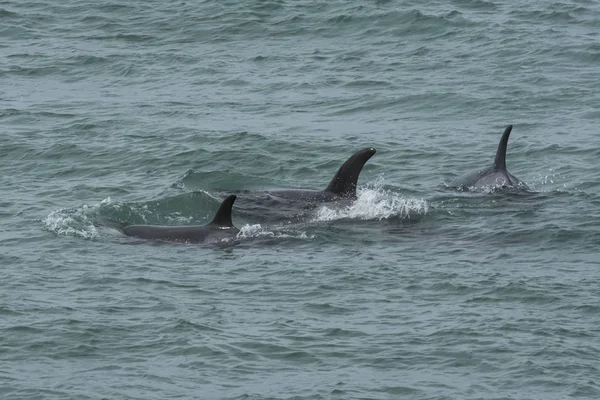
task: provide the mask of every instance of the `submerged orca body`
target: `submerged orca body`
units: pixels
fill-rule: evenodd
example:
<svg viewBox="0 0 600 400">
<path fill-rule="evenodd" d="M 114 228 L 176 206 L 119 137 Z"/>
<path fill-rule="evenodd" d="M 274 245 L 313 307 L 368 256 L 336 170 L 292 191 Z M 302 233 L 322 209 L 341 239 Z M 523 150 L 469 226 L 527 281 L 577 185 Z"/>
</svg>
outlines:
<svg viewBox="0 0 600 400">
<path fill-rule="evenodd" d="M 229 195 L 221 204 L 214 218 L 209 224 L 203 225 L 177 226 L 139 225 L 130 225 L 122 229 L 125 235 L 143 239 L 156 239 L 181 242 L 199 243 L 209 241 L 216 241 L 227 238 L 235 237 L 239 230 L 233 226 L 232 219 L 232 207 L 236 197 L 235 195 Z"/>
<path fill-rule="evenodd" d="M 316 203 L 336 201 L 342 199 L 356 199 L 356 190 L 358 178 L 365 164 L 377 151 L 373 148 L 366 148 L 357 152 L 347 159 L 324 190 L 287 189 L 267 191 L 268 194 L 281 199 L 304 202 Z"/>
<path fill-rule="evenodd" d="M 460 188 L 473 188 L 480 189 L 489 188 L 493 189 L 510 188 L 518 187 L 529 191 L 529 189 L 526 184 L 508 172 L 506 168 L 506 153 L 508 140 L 513 126 L 509 125 L 505 130 L 500 141 L 494 162 L 492 166 L 485 169 L 472 171 L 457 178 L 452 181 L 448 186 Z"/>
</svg>

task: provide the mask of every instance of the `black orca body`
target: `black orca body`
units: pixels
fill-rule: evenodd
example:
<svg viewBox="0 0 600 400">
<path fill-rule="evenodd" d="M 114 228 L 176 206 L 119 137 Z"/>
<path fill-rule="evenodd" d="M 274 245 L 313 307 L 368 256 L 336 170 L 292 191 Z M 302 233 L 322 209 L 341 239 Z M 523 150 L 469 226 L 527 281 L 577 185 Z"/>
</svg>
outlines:
<svg viewBox="0 0 600 400">
<path fill-rule="evenodd" d="M 232 206 L 237 196 L 231 195 L 222 202 L 214 218 L 209 224 L 203 225 L 177 226 L 139 225 L 130 225 L 122 229 L 125 235 L 143 239 L 155 239 L 180 242 L 199 243 L 210 241 L 219 241 L 223 239 L 234 237 L 238 234 L 239 230 L 233 226 L 232 219 Z"/>
<path fill-rule="evenodd" d="M 319 203 L 336 201 L 342 199 L 356 199 L 356 189 L 359 176 L 365 164 L 377 151 L 373 148 L 366 148 L 357 152 L 347 159 L 337 172 L 327 187 L 323 190 L 294 189 L 288 190 L 287 189 L 266 191 L 270 195 L 285 200 L 312 203 Z"/>
<path fill-rule="evenodd" d="M 492 166 L 482 170 L 475 170 L 467 173 L 453 180 L 448 186 L 466 189 L 472 188 L 479 189 L 491 189 L 514 188 L 518 187 L 525 190 L 529 190 L 526 184 L 507 171 L 506 164 L 506 153 L 508 140 L 513 126 L 509 125 L 505 130 L 499 144 L 494 162 Z"/>
</svg>

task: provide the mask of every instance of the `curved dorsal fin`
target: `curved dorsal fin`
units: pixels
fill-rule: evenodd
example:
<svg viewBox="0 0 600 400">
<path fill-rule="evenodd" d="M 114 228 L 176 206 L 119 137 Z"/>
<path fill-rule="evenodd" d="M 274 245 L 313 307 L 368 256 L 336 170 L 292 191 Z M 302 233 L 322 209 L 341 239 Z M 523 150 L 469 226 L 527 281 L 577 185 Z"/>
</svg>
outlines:
<svg viewBox="0 0 600 400">
<path fill-rule="evenodd" d="M 236 198 L 236 195 L 230 195 L 222 202 L 214 218 L 210 224 L 217 225 L 223 227 L 233 227 L 232 218 L 232 207 L 234 202 Z"/>
<path fill-rule="evenodd" d="M 513 125 L 508 125 L 503 134 L 498 147 L 493 167 L 495 171 L 500 171 L 498 170 L 506 171 L 506 157 L 507 145 L 508 141 Z"/>
<path fill-rule="evenodd" d="M 373 148 L 367 148 L 359 151 L 346 160 L 346 161 L 339 169 L 325 190 L 333 193 L 339 196 L 348 197 L 356 197 L 356 191 L 357 181 L 364 165 L 377 151 Z"/>
</svg>

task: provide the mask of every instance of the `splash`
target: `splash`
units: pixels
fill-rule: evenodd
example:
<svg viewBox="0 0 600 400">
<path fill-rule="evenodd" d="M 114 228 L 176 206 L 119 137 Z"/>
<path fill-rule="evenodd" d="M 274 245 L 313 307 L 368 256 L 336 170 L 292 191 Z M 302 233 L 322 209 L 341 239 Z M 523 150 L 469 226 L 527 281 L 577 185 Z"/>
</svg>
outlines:
<svg viewBox="0 0 600 400">
<path fill-rule="evenodd" d="M 87 239 L 93 239 L 99 237 L 99 232 L 93 221 L 98 209 L 103 206 L 111 205 L 111 198 L 109 197 L 97 204 L 92 206 L 86 205 L 76 208 L 64 208 L 50 213 L 43 221 L 45 229 L 58 235 L 69 236 L 75 236 Z"/>
<path fill-rule="evenodd" d="M 519 182 L 515 185 L 510 186 L 498 185 L 487 185 L 479 187 L 477 186 L 470 186 L 466 187 L 462 186 L 457 188 L 451 188 L 456 189 L 460 192 L 479 192 L 487 194 L 503 193 L 507 193 L 512 192 L 517 193 L 525 191 L 530 191 L 531 189 L 524 183 Z"/>
<path fill-rule="evenodd" d="M 532 189 L 543 192 L 577 190 L 578 182 L 572 179 L 568 172 L 562 172 L 557 171 L 553 168 L 549 168 L 547 173 L 538 173 L 533 183 Z"/>
<path fill-rule="evenodd" d="M 237 237 L 241 239 L 256 238 L 283 238 L 306 239 L 310 239 L 314 238 L 314 235 L 307 235 L 306 232 L 288 233 L 280 232 L 275 228 L 271 231 L 264 228 L 259 224 L 245 224 L 240 230 Z"/>
<path fill-rule="evenodd" d="M 404 197 L 398 194 L 382 188 L 381 181 L 370 187 L 362 188 L 357 191 L 357 200 L 348 206 L 341 208 L 333 209 L 327 206 L 322 207 L 317 211 L 314 221 L 328 221 L 342 219 L 378 220 L 385 219 L 395 216 L 402 218 L 410 218 L 412 214 L 427 214 L 429 210 L 429 205 L 425 199 Z"/>
</svg>

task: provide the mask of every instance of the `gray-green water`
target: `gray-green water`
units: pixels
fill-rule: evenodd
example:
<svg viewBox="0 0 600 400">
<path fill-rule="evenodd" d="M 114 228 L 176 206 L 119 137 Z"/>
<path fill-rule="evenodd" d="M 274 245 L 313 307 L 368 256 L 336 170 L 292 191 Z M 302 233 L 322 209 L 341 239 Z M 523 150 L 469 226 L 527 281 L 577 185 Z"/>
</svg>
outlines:
<svg viewBox="0 0 600 400">
<path fill-rule="evenodd" d="M 0 173 L 2 180 L 0 227 L 0 399 L 555 399 L 600 397 L 600 170 L 600 5 L 592 1 L 501 2 L 497 1 L 277 1 L 7 1 L 0 2 Z M 134 242 L 99 224 L 107 218 L 136 223 L 191 224 L 209 220 L 228 191 L 302 187 L 323 189 L 343 160 L 367 145 L 378 149 L 361 174 L 358 200 L 348 209 L 317 208 L 302 218 L 270 218 L 245 205 L 242 191 L 232 217 L 243 233 L 236 243 L 222 246 Z M 509 170 L 535 190 L 535 194 L 467 193 L 450 190 L 442 184 L 470 169 L 491 164 L 502 130 L 514 123 L 507 162 Z"/>
</svg>

